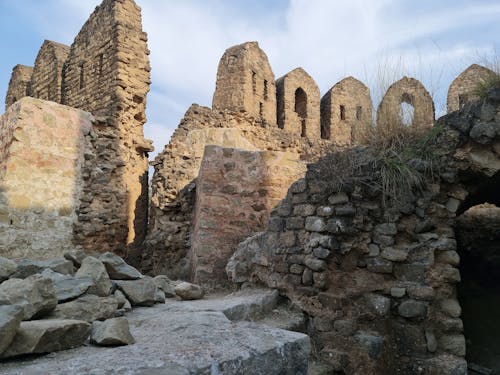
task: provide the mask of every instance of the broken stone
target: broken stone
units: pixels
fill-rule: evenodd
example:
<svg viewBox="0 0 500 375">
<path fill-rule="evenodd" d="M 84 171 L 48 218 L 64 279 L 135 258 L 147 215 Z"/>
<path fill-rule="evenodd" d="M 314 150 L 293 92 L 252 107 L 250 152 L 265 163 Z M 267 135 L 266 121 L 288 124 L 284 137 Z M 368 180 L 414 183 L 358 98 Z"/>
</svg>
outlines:
<svg viewBox="0 0 500 375">
<path fill-rule="evenodd" d="M 0 284 L 0 305 L 19 305 L 23 310 L 23 320 L 27 320 L 32 318 L 41 316 L 53 310 L 57 304 L 57 300 L 52 281 L 49 279 L 40 275 L 34 275 L 24 279 L 10 279 Z"/>
<path fill-rule="evenodd" d="M 117 346 L 128 345 L 136 342 L 130 332 L 129 324 L 127 319 L 122 317 L 110 319 L 103 322 L 95 322 L 92 324 L 91 341 L 94 344 L 102 346 Z"/>
<path fill-rule="evenodd" d="M 6 358 L 29 354 L 33 354 L 46 353 L 74 348 L 83 345 L 87 339 L 90 333 L 90 324 L 84 321 L 72 320 L 38 320 L 36 321 L 22 322 L 9 348 L 3 353 L 1 357 Z"/>
<path fill-rule="evenodd" d="M 16 272 L 17 268 L 17 263 L 11 260 L 6 258 L 0 257 L 0 283 L 7 279 Z"/>
<path fill-rule="evenodd" d="M 9 306 L 0 306 L 0 355 L 6 350 L 13 340 L 23 318 L 23 310 L 20 306 L 13 305 Z"/>
<path fill-rule="evenodd" d="M 103 297 L 110 296 L 112 289 L 112 284 L 105 267 L 103 263 L 99 260 L 93 257 L 88 256 L 84 259 L 79 270 L 77 272 L 75 276 L 80 278 L 87 277 L 91 278 L 93 281 L 93 285 L 89 288 L 88 293 Z"/>
<path fill-rule="evenodd" d="M 391 247 L 387 247 L 382 251 L 381 256 L 381 257 L 390 261 L 392 261 L 401 262 L 406 260 L 408 256 L 408 252 L 403 250 L 396 249 Z"/>
<path fill-rule="evenodd" d="M 155 302 L 155 299 L 157 287 L 151 278 L 144 278 L 137 280 L 119 280 L 115 281 L 118 287 L 125 295 L 132 305 L 133 306 L 153 306 Z"/>
<path fill-rule="evenodd" d="M 107 252 L 99 257 L 99 260 L 104 264 L 110 278 L 116 280 L 134 280 L 139 279 L 143 276 L 138 270 L 133 267 L 129 265 L 120 257 L 113 253 Z"/>
<path fill-rule="evenodd" d="M 163 275 L 159 275 L 153 278 L 153 280 L 156 286 L 164 292 L 166 298 L 173 298 L 176 296 L 175 291 L 175 286 L 179 282 L 175 282 L 169 279 L 167 276 Z"/>
<path fill-rule="evenodd" d="M 165 303 L 166 297 L 165 298 L 165 294 L 160 288 L 156 288 L 155 298 L 155 302 L 158 303 Z"/>
<path fill-rule="evenodd" d="M 104 320 L 113 317 L 118 307 L 118 301 L 113 297 L 99 297 L 95 295 L 89 294 L 72 301 L 60 304 L 52 312 L 49 317 L 51 319 L 73 319 L 82 320 L 90 323 L 97 320 Z"/>
<path fill-rule="evenodd" d="M 306 230 L 313 232 L 322 232 L 326 230 L 326 224 L 323 218 L 321 217 L 320 217 L 311 216 L 306 218 L 305 227 Z"/>
<path fill-rule="evenodd" d="M 309 258 L 305 260 L 305 265 L 309 268 L 314 271 L 323 271 L 327 269 L 327 263 L 321 259 Z"/>
<path fill-rule="evenodd" d="M 88 277 L 84 277 L 80 278 L 67 275 L 60 274 L 49 269 L 47 269 L 42 272 L 42 276 L 46 277 L 52 280 L 54 287 L 55 292 L 58 302 L 64 302 L 69 301 L 78 297 L 84 294 L 93 284 L 93 280 Z"/>
<path fill-rule="evenodd" d="M 176 295 L 180 297 L 181 299 L 186 300 L 194 300 L 203 298 L 204 294 L 204 293 L 201 287 L 197 285 L 186 282 L 181 282 L 180 284 L 176 285 L 175 290 Z"/>
<path fill-rule="evenodd" d="M 74 267 L 79 268 L 86 257 L 90 255 L 81 250 L 71 250 L 63 254 L 65 259 L 69 260 L 73 263 Z"/>
<path fill-rule="evenodd" d="M 391 302 L 389 298 L 376 294 L 369 294 L 365 296 L 367 303 L 373 312 L 377 315 L 381 317 L 387 316 L 390 310 Z"/>
<path fill-rule="evenodd" d="M 39 261 L 27 259 L 23 259 L 17 263 L 17 269 L 15 273 L 10 277 L 14 278 L 23 279 L 35 274 L 42 273 L 46 269 L 50 269 L 61 274 L 74 275 L 73 263 L 65 259 L 57 259 L 45 261 Z"/>
</svg>

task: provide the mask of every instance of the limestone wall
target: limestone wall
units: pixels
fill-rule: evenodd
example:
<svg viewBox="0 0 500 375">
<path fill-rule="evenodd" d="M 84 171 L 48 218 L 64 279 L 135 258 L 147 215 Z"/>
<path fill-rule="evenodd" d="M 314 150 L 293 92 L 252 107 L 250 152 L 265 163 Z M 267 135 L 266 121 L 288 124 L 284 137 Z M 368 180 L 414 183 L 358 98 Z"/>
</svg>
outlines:
<svg viewBox="0 0 500 375">
<path fill-rule="evenodd" d="M 305 164 L 299 160 L 297 154 L 271 151 L 246 151 L 215 146 L 206 146 L 204 155 L 197 181 L 195 214 L 190 255 L 193 280 L 208 289 L 226 288 L 230 286 L 225 271 L 226 263 L 233 253 L 238 243 L 252 234 L 265 228 L 271 211 L 285 195 L 290 184 L 305 173 Z"/>
<path fill-rule="evenodd" d="M 394 126 L 402 125 L 401 108 L 401 104 L 405 103 L 413 107 L 414 110 L 410 126 L 420 128 L 432 127 L 435 119 L 435 111 L 432 97 L 422 84 L 414 78 L 404 77 L 390 86 L 378 107 L 377 116 L 377 127 L 387 128 Z"/>
<path fill-rule="evenodd" d="M 23 65 L 16 65 L 13 69 L 11 77 L 6 95 L 5 102 L 5 107 L 6 109 L 11 105 L 22 98 L 30 95 L 30 84 L 33 68 Z"/>
<path fill-rule="evenodd" d="M 276 84 L 277 90 L 277 121 L 279 127 L 299 137 L 306 137 L 310 139 L 318 139 L 321 137 L 320 118 L 320 94 L 319 89 L 310 75 L 301 68 L 297 68 L 278 79 Z"/>
<path fill-rule="evenodd" d="M 249 42 L 229 48 L 226 50 L 220 61 L 217 74 L 216 88 L 213 99 L 213 108 L 217 110 L 244 111 L 254 118 L 259 119 L 271 125 L 276 124 L 276 88 L 274 75 L 266 55 L 259 47 L 257 42 Z"/>
<path fill-rule="evenodd" d="M 69 51 L 69 47 L 65 45 L 51 41 L 45 40 L 42 45 L 35 61 L 30 85 L 31 89 L 31 96 L 37 98 L 61 103 L 62 96 L 63 66 L 67 58 Z"/>
<path fill-rule="evenodd" d="M 321 137 L 327 139 L 331 139 L 338 144 L 348 145 L 355 144 L 359 144 L 363 136 L 371 126 L 373 121 L 372 115 L 373 107 L 369 89 L 360 81 L 352 77 L 347 77 L 336 84 L 321 98 Z"/>
<path fill-rule="evenodd" d="M 447 98 L 447 109 L 448 113 L 455 111 L 461 108 L 466 104 L 477 100 L 479 98 L 472 92 L 479 87 L 477 86 L 495 75 L 493 71 L 477 64 L 473 64 L 466 69 L 456 77 L 449 87 Z"/>
<path fill-rule="evenodd" d="M 74 248 L 73 239 L 73 227 L 77 219 L 77 212 L 81 195 L 81 179 L 84 156 L 90 142 L 93 117 L 88 113 L 53 103 L 30 98 L 24 98 L 11 107 L 0 119 L 0 256 L 11 258 L 23 258 L 46 259 L 61 256 L 63 252 Z"/>
</svg>

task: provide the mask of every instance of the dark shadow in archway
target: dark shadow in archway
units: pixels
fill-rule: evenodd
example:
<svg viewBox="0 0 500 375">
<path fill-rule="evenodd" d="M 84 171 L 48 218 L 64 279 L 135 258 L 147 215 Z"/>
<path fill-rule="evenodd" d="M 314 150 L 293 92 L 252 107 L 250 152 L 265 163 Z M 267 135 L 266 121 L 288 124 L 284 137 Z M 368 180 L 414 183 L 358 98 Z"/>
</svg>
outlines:
<svg viewBox="0 0 500 375">
<path fill-rule="evenodd" d="M 299 87 L 295 92 L 295 107 L 294 109 L 298 116 L 300 117 L 301 121 L 301 136 L 304 137 L 306 136 L 306 129 L 307 107 L 307 95 L 303 89 Z"/>
</svg>

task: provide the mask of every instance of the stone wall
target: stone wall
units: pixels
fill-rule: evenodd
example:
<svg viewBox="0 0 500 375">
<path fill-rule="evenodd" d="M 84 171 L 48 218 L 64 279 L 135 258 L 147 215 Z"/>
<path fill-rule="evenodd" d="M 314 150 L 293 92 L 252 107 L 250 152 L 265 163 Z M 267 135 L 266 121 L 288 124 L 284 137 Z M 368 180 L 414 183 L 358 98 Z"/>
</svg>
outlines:
<svg viewBox="0 0 500 375">
<path fill-rule="evenodd" d="M 358 80 L 352 77 L 347 77 L 336 84 L 321 98 L 321 137 L 325 139 L 332 139 L 338 144 L 348 145 L 355 144 L 359 144 L 368 131 L 371 127 L 373 120 L 372 115 L 373 107 L 369 88 Z"/>
<path fill-rule="evenodd" d="M 277 91 L 277 121 L 279 127 L 299 137 L 306 137 L 310 139 L 318 139 L 321 137 L 320 118 L 320 94 L 319 89 L 312 77 L 301 68 L 297 68 L 278 79 L 276 83 Z"/>
<path fill-rule="evenodd" d="M 276 124 L 276 92 L 275 77 L 265 53 L 259 47 L 257 42 L 248 42 L 230 48 L 226 50 L 220 61 L 217 74 L 216 88 L 213 100 L 213 109 L 218 110 L 229 110 L 235 112 L 243 111 L 256 118 L 270 124 Z"/>
<path fill-rule="evenodd" d="M 500 89 L 496 89 L 484 103 L 466 107 L 439 120 L 431 154 L 439 172 L 421 191 L 415 191 L 401 204 L 386 206 L 376 185 L 377 173 L 369 172 L 368 164 L 360 165 L 352 176 L 335 177 L 327 170 L 337 163 L 340 156 L 330 156 L 322 162 L 310 165 L 305 178 L 293 184 L 286 197 L 272 213 L 267 230 L 242 242 L 226 268 L 231 280 L 238 283 L 260 283 L 280 289 L 310 315 L 309 329 L 319 355 L 337 370 L 344 373 L 389 374 L 467 374 L 467 365 L 464 360 L 466 345 L 456 287 L 461 280 L 460 262 L 454 228 L 456 216 L 471 206 L 492 199 L 497 205 L 500 167 L 500 125 L 497 114 L 500 110 Z M 365 149 L 351 150 L 351 156 L 372 151 Z"/>
<path fill-rule="evenodd" d="M 262 230 L 266 227 L 270 212 L 286 194 L 291 183 L 305 174 L 305 163 L 299 161 L 296 153 L 268 151 L 246 151 L 230 148 L 223 148 L 216 146 L 206 146 L 197 181 L 195 215 L 194 214 L 192 241 L 190 253 L 193 280 L 208 289 L 230 288 L 225 271 L 226 264 L 239 242 L 258 231 Z"/>
<path fill-rule="evenodd" d="M 147 180 L 148 166 L 147 153 L 153 150 L 151 142 L 144 139 L 142 128 L 146 120 L 145 115 L 146 96 L 149 90 L 150 72 L 146 35 L 142 30 L 140 8 L 131 0 L 104 0 L 87 21 L 75 39 L 65 64 L 63 94 L 63 104 L 92 112 L 100 121 L 101 125 L 96 128 L 98 135 L 94 145 L 96 151 L 91 161 L 95 164 L 86 181 L 84 192 L 86 198 L 81 208 L 86 213 L 85 220 L 81 220 L 77 229 L 79 242 L 85 247 L 105 251 L 110 250 L 123 254 L 126 246 L 141 243 L 146 233 L 147 217 Z"/>
<path fill-rule="evenodd" d="M 413 107 L 414 112 L 412 118 L 411 126 L 417 128 L 424 128 L 433 126 L 435 118 L 435 111 L 432 97 L 422 84 L 421 82 L 413 78 L 404 77 L 390 86 L 378 107 L 376 123 L 377 127 L 387 128 L 402 124 L 401 104 L 405 103 Z"/>
<path fill-rule="evenodd" d="M 93 117 L 88 113 L 53 103 L 30 98 L 25 98 L 11 106 L 5 114 L 0 117 L 0 256 L 11 258 L 24 258 L 45 259 L 58 257 L 68 250 L 74 249 L 73 238 L 73 226 L 76 222 L 81 192 L 81 179 L 84 157 L 92 136 L 92 125 Z"/>
<path fill-rule="evenodd" d="M 496 74 L 493 71 L 477 64 L 473 64 L 459 74 L 451 84 L 448 91 L 447 100 L 447 109 L 448 113 L 455 111 L 461 108 L 466 104 L 480 99 L 472 92 L 479 87 L 477 86 L 482 82 L 486 81 Z"/>
<path fill-rule="evenodd" d="M 61 103 L 62 96 L 63 66 L 68 56 L 69 51 L 69 47 L 65 45 L 51 41 L 45 40 L 41 47 L 36 59 L 32 73 L 30 86 L 31 90 L 31 96 L 37 98 Z"/>
<path fill-rule="evenodd" d="M 33 68 L 28 66 L 22 65 L 16 65 L 13 69 L 11 77 L 6 95 L 5 102 L 5 107 L 6 109 L 11 105 L 22 98 L 30 95 L 30 84 Z"/>
</svg>

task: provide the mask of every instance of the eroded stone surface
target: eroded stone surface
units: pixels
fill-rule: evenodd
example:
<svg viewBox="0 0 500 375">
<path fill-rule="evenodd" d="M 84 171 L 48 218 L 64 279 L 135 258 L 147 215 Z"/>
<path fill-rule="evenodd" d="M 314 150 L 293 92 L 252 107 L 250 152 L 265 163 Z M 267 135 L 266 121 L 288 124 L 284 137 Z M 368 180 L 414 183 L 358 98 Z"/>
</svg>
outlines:
<svg viewBox="0 0 500 375">
<path fill-rule="evenodd" d="M 74 319 L 86 321 L 90 323 L 97 320 L 105 320 L 113 317 L 118 307 L 118 301 L 113 297 L 99 297 L 92 294 L 88 294 L 69 302 L 58 304 L 56 308 L 51 312 L 48 318 L 53 319 Z"/>
<path fill-rule="evenodd" d="M 93 257 L 86 257 L 83 261 L 80 268 L 74 276 L 81 278 L 86 277 L 92 279 L 93 283 L 88 292 L 95 295 L 104 297 L 110 295 L 112 288 L 112 284 L 105 267 L 103 263 L 99 260 Z"/>
<path fill-rule="evenodd" d="M 133 344 L 135 341 L 130 333 L 128 320 L 122 317 L 120 318 L 109 319 L 102 322 L 95 322 L 92 324 L 91 339 L 92 343 L 102 346 L 117 346 Z"/>
<path fill-rule="evenodd" d="M 10 306 L 0 306 L 0 355 L 6 350 L 11 343 L 15 336 L 18 329 L 23 318 L 23 309 L 19 306 L 12 305 Z"/>
<path fill-rule="evenodd" d="M 156 298 L 156 292 L 157 288 L 154 282 L 149 278 L 144 278 L 139 280 L 119 280 L 115 281 L 119 289 L 122 291 L 133 306 L 150 306 L 154 305 Z"/>
</svg>

